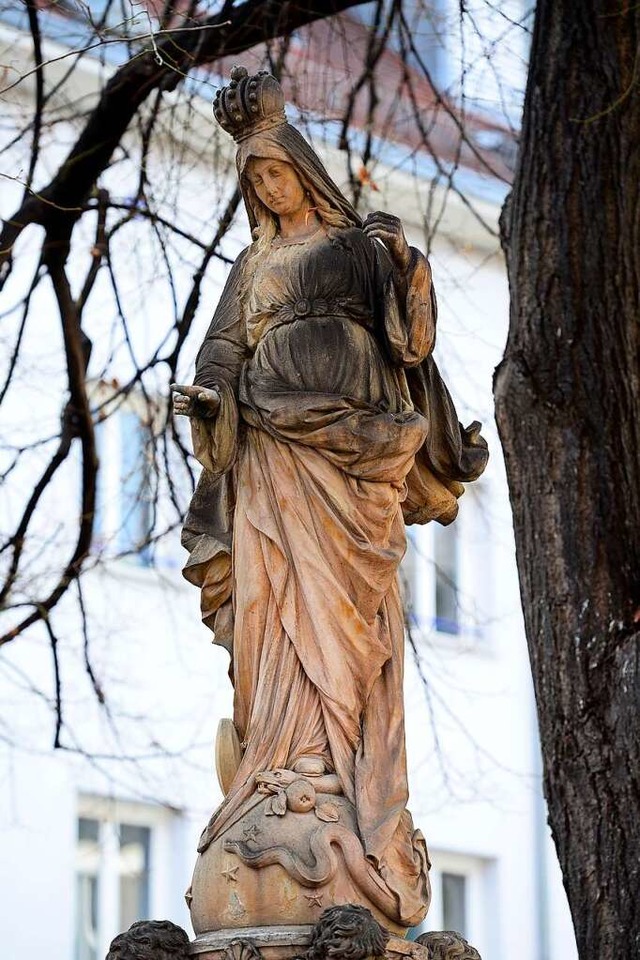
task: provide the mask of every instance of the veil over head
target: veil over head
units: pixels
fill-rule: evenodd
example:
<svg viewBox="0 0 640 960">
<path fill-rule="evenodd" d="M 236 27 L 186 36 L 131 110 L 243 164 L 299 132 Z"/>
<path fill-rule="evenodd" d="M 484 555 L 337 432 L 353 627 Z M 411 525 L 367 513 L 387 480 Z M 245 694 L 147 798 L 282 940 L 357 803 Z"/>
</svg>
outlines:
<svg viewBox="0 0 640 960">
<path fill-rule="evenodd" d="M 290 163 L 315 192 L 346 219 L 346 225 L 361 227 L 362 220 L 331 178 L 319 157 L 302 135 L 289 122 L 285 122 L 248 137 L 239 143 L 236 155 L 236 162 L 239 181 L 252 231 L 259 225 L 254 205 L 259 202 L 248 178 L 247 166 L 250 159 L 272 159 Z"/>
</svg>

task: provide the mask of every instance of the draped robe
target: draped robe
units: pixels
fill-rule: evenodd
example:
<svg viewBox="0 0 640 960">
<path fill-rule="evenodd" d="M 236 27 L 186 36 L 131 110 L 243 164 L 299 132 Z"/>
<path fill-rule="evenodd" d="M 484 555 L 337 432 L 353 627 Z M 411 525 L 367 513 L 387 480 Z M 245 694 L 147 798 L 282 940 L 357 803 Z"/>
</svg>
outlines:
<svg viewBox="0 0 640 960">
<path fill-rule="evenodd" d="M 478 475 L 487 459 L 477 423 L 464 431 L 431 357 L 435 337 L 436 309 L 428 262 L 413 248 L 408 273 L 398 277 L 385 250 L 355 227 L 322 229 L 306 242 L 276 243 L 243 275 L 246 251 L 233 268 L 197 360 L 195 383 L 220 390 L 222 407 L 214 420 L 192 420 L 195 453 L 204 468 L 182 536 L 190 554 L 184 575 L 201 588 L 203 618 L 233 655 L 234 721 L 244 748 L 239 770 L 221 807 L 215 812 L 200 842 L 200 851 L 230 828 L 258 798 L 254 777 L 259 771 L 292 767 L 301 756 L 318 756 L 338 775 L 345 796 L 353 804 L 364 854 L 398 901 L 398 919 L 409 924 L 421 919 L 426 895 L 426 849 L 406 810 L 407 786 L 402 699 L 403 617 L 397 572 L 406 546 L 404 521 L 453 520 L 463 481 Z"/>
</svg>

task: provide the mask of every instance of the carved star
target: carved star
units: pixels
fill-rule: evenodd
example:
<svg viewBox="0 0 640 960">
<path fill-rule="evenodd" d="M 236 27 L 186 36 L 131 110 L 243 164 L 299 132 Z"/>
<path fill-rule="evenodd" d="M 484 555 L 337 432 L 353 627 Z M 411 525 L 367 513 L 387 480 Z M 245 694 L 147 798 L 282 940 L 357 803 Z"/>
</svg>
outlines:
<svg viewBox="0 0 640 960">
<path fill-rule="evenodd" d="M 261 832 L 260 828 L 254 823 L 248 826 L 243 829 L 243 838 L 248 842 L 257 840 L 255 839 Z"/>
<path fill-rule="evenodd" d="M 305 899 L 306 898 L 310 907 L 313 906 L 322 907 L 322 894 L 315 894 L 313 895 L 305 895 Z"/>
<path fill-rule="evenodd" d="M 239 869 L 239 865 L 234 867 L 229 867 L 222 871 L 222 876 L 226 879 L 228 883 L 237 882 L 237 874 Z"/>
</svg>

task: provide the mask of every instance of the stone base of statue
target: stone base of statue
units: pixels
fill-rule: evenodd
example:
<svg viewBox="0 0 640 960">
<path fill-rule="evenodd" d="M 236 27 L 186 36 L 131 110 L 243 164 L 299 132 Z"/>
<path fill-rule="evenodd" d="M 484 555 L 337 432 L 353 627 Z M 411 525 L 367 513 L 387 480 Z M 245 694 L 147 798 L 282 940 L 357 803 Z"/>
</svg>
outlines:
<svg viewBox="0 0 640 960">
<path fill-rule="evenodd" d="M 198 856 L 189 897 L 192 924 L 197 935 L 213 931 L 268 926 L 271 930 L 274 924 L 313 925 L 327 907 L 350 903 L 360 904 L 369 909 L 375 918 L 393 933 L 404 936 L 407 927 L 392 923 L 390 916 L 396 908 L 393 895 L 366 857 L 357 833 L 353 806 L 345 797 L 315 792 L 308 782 L 300 778 L 297 791 L 289 791 L 278 807 L 278 796 L 260 796 L 257 803 Z"/>
<path fill-rule="evenodd" d="M 189 952 L 199 960 L 254 960 L 258 960 L 258 955 L 264 960 L 285 960 L 292 957 L 302 957 L 308 949 L 312 930 L 311 925 L 283 925 L 225 929 L 199 934 L 191 944 Z"/>
<path fill-rule="evenodd" d="M 315 928 L 309 925 L 281 926 L 224 930 L 199 935 L 191 945 L 190 952 L 198 960 L 289 960 L 293 958 L 304 958 L 310 950 Z M 392 936 L 388 938 L 382 933 L 383 939 L 377 948 L 382 953 L 368 953 L 373 947 L 367 940 L 367 931 L 363 927 L 363 913 L 356 914 L 351 921 L 352 927 L 357 922 L 357 929 L 345 929 L 345 911 L 349 922 L 348 912 L 354 908 L 347 906 L 334 911 L 333 924 L 329 921 L 330 934 L 324 926 L 324 937 L 330 936 L 333 942 L 336 938 L 336 927 L 340 927 L 338 936 L 351 946 L 351 955 L 384 957 L 388 960 L 429 960 L 428 949 L 415 942 Z M 380 935 L 375 928 L 371 932 Z"/>
<path fill-rule="evenodd" d="M 342 957 L 351 960 L 482 960 L 477 951 L 459 934 L 450 931 L 425 933 L 414 942 L 391 936 L 374 918 L 368 910 L 359 905 L 347 904 L 326 909 L 315 925 L 283 925 L 226 929 L 198 935 L 191 944 L 185 931 L 170 921 L 138 921 L 112 941 L 106 960 L 224 960 L 335 960 Z"/>
<path fill-rule="evenodd" d="M 434 931 L 421 935 L 416 942 L 392 936 L 363 907 L 348 904 L 326 910 L 314 926 L 278 926 L 223 930 L 199 935 L 190 946 L 190 956 L 200 960 L 307 960 L 334 960 L 347 957 L 351 960 L 481 960 L 479 953 L 458 933 L 451 931 Z"/>
</svg>

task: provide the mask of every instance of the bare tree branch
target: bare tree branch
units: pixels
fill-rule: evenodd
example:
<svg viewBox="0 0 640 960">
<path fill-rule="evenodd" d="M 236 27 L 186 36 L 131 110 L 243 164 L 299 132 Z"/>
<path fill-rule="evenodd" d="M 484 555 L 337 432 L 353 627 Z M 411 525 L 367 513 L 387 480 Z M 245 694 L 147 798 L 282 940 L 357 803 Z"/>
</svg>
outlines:
<svg viewBox="0 0 640 960">
<path fill-rule="evenodd" d="M 86 371 L 90 353 L 87 339 L 80 326 L 78 314 L 64 266 L 69 249 L 69 236 L 55 242 L 45 243 L 44 259 L 51 278 L 61 317 L 67 364 L 69 391 L 69 400 L 65 409 L 61 441 L 58 454 L 64 460 L 68 454 L 72 438 L 80 438 L 82 453 L 82 487 L 80 521 L 75 549 L 55 587 L 44 601 L 38 604 L 33 612 L 0 638 L 0 646 L 14 639 L 30 626 L 41 620 L 47 620 L 48 615 L 80 572 L 82 564 L 91 546 L 96 495 L 97 461 L 93 423 L 86 390 Z"/>
<path fill-rule="evenodd" d="M 51 183 L 36 196 L 31 194 L 7 221 L 0 235 L 0 290 L 10 272 L 12 252 L 16 239 L 27 225 L 36 222 L 49 228 L 62 218 L 74 223 L 92 189 L 140 106 L 154 89 L 173 90 L 189 70 L 212 61 L 223 54 L 227 56 L 242 52 L 257 44 L 363 2 L 363 0 L 339 0 L 277 3 L 260 0 L 248 0 L 229 9 L 225 19 L 217 14 L 191 33 L 176 29 L 155 50 L 148 50 L 135 57 L 116 72 L 106 85 L 99 102 L 70 153 Z"/>
<path fill-rule="evenodd" d="M 25 198 L 31 187 L 39 154 L 40 140 L 44 102 L 44 75 L 42 63 L 42 54 L 41 39 L 36 0 L 27 0 L 26 4 L 33 43 L 34 56 L 36 67 L 36 99 L 33 120 L 33 133 L 31 154 L 25 189 Z"/>
</svg>

